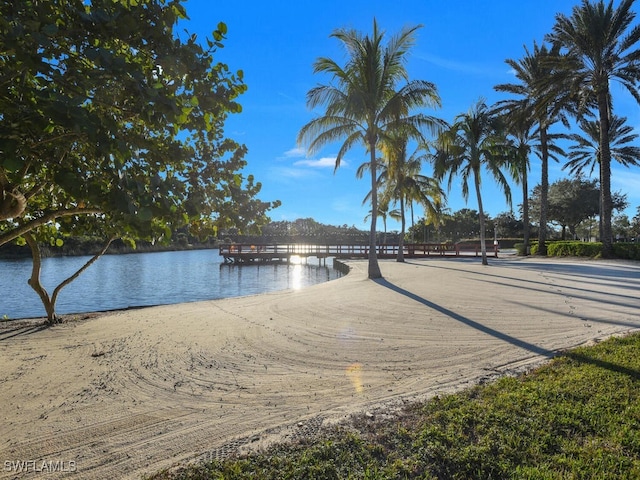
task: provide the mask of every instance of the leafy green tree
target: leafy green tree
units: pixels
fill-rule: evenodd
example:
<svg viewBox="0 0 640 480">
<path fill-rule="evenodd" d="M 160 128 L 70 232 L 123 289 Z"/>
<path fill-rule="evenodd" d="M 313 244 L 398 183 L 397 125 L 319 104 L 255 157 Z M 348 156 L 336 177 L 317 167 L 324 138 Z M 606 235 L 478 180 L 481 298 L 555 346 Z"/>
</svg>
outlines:
<svg viewBox="0 0 640 480">
<path fill-rule="evenodd" d="M 480 216 L 478 211 L 473 209 L 464 208 L 452 213 L 442 213 L 440 218 L 439 233 L 447 240 L 455 242 L 464 239 L 477 239 L 479 236 L 479 228 Z M 491 220 L 489 215 L 485 214 L 486 222 Z M 429 219 L 424 220 L 428 222 Z"/>
<path fill-rule="evenodd" d="M 371 212 L 378 212 L 378 168 L 376 155 L 384 135 L 402 119 L 403 127 L 417 132 L 425 129 L 435 129 L 439 124 L 435 119 L 422 113 L 413 113 L 414 108 L 439 106 L 440 102 L 435 85 L 424 80 L 410 80 L 405 65 L 406 55 L 414 43 L 414 34 L 418 27 L 404 28 L 384 45 L 384 35 L 374 19 L 372 35 L 364 35 L 352 29 L 338 29 L 331 35 L 342 43 L 349 55 L 344 67 L 326 57 L 319 58 L 314 65 L 314 73 L 327 73 L 336 84 L 320 85 L 310 90 L 307 95 L 307 104 L 311 109 L 321 106 L 325 106 L 325 113 L 303 126 L 298 135 L 298 142 L 307 146 L 311 152 L 336 141 L 343 141 L 336 158 L 336 170 L 340 165 L 343 157 L 354 145 L 363 145 L 369 155 L 371 179 Z M 369 253 L 368 278 L 378 278 L 382 276 L 376 256 L 376 225 L 377 215 L 372 215 L 369 239 Z"/>
<path fill-rule="evenodd" d="M 595 103 L 597 107 L 600 130 L 599 144 L 601 177 L 602 231 L 603 256 L 608 257 L 613 255 L 611 220 L 613 208 L 611 188 L 611 149 L 610 126 L 612 119 L 612 97 L 610 85 L 614 79 L 621 83 L 640 104 L 640 50 L 636 47 L 640 39 L 640 25 L 631 25 L 636 15 L 631 9 L 634 0 L 622 0 L 615 9 L 612 0 L 606 4 L 603 0 L 596 1 L 582 0 L 581 4 L 573 8 L 571 16 L 557 14 L 555 24 L 547 39 L 564 50 L 563 61 L 557 64 L 565 74 L 562 87 L 579 99 L 581 104 L 587 107 Z"/>
<path fill-rule="evenodd" d="M 631 218 L 630 230 L 631 234 L 636 242 L 638 242 L 640 238 L 640 206 L 639 206 L 637 207 L 636 208 L 636 213 L 632 219 Z"/>
<path fill-rule="evenodd" d="M 566 121 L 561 109 L 568 104 L 557 96 L 552 98 L 548 95 L 547 80 L 554 77 L 554 69 L 549 60 L 557 55 L 555 49 L 550 50 L 545 46 L 540 46 L 535 43 L 531 53 L 525 46 L 525 56 L 519 60 L 508 59 L 504 61 L 512 68 L 519 83 L 496 85 L 495 90 L 516 95 L 517 98 L 498 102 L 497 107 L 508 114 L 512 123 L 519 131 L 511 132 L 518 137 L 519 158 L 513 167 L 520 175 L 526 172 L 527 166 L 522 164 L 524 160 L 522 156 L 526 153 L 526 145 L 530 145 L 531 136 L 537 140 L 535 150 L 541 161 L 541 207 L 539 211 L 539 225 L 547 225 L 547 199 L 549 184 L 548 169 L 549 159 L 556 159 L 555 153 L 559 153 L 554 141 L 559 137 L 549 132 L 550 128 L 558 121 Z M 546 256 L 546 228 L 539 228 L 538 239 L 538 255 Z M 529 122 L 535 122 L 536 128 L 531 132 Z M 523 199 L 529 195 L 527 190 Z M 523 207 L 523 214 L 528 210 Z M 524 220 L 527 226 L 528 221 Z"/>
<path fill-rule="evenodd" d="M 227 27 L 220 22 L 210 38 L 200 42 L 195 35 L 179 36 L 176 25 L 187 17 L 182 0 L 150 0 L 143 2 L 119 0 L 73 1 L 8 0 L 0 4 L 0 212 L 0 245 L 14 241 L 27 243 L 33 251 L 34 265 L 30 283 L 43 300 L 49 321 L 55 321 L 55 294 L 50 298 L 40 283 L 39 246 L 42 241 L 60 243 L 66 234 L 103 236 L 106 247 L 113 238 L 167 242 L 172 232 L 188 224 L 190 234 L 204 236 L 232 226 L 251 228 L 267 222 L 266 212 L 279 204 L 257 200 L 261 185 L 250 175 L 243 175 L 245 147 L 224 137 L 223 126 L 229 114 L 242 111 L 237 99 L 246 89 L 240 71 L 233 74 L 225 64 L 214 62 L 214 54 L 223 44 Z"/>
<path fill-rule="evenodd" d="M 481 173 L 483 169 L 489 172 L 503 191 L 509 204 L 511 200 L 509 183 L 501 170 L 505 165 L 507 142 L 496 115 L 491 113 L 484 101 L 480 101 L 467 113 L 458 115 L 452 126 L 438 137 L 436 151 L 433 157 L 435 177 L 440 180 L 448 175 L 448 186 L 450 190 L 454 178 L 459 175 L 462 181 L 462 195 L 467 200 L 469 192 L 469 178 L 473 179 L 477 200 L 480 219 L 480 237 L 483 266 L 488 264 L 486 252 L 485 235 L 485 217 L 481 193 Z"/>
<path fill-rule="evenodd" d="M 479 234 L 478 228 L 480 220 L 480 216 L 478 211 L 473 209 L 463 208 L 449 215 L 447 215 L 441 228 L 442 232 L 446 238 L 452 241 L 457 241 L 461 239 L 469 239 L 478 238 Z"/>
<path fill-rule="evenodd" d="M 614 216 L 612 221 L 613 235 L 617 241 L 629 241 L 629 239 L 633 237 L 632 230 L 632 226 L 631 222 L 629 218 L 626 214 L 623 214 Z"/>
<path fill-rule="evenodd" d="M 497 237 L 516 238 L 524 235 L 525 227 L 522 220 L 517 219 L 511 212 L 503 212 L 494 217 L 493 220 L 494 228 L 496 228 L 498 233 Z"/>
<path fill-rule="evenodd" d="M 600 194 L 597 180 L 586 180 L 581 177 L 559 179 L 550 186 L 548 199 L 549 221 L 562 227 L 562 239 L 566 239 L 567 228 L 571 234 L 572 238 L 576 238 L 576 228 L 582 222 L 599 214 Z M 626 196 L 616 192 L 613 196 L 615 209 L 621 210 L 627 207 Z M 533 210 L 537 211 L 540 205 L 539 193 L 541 187 L 535 186 L 530 202 Z"/>
</svg>

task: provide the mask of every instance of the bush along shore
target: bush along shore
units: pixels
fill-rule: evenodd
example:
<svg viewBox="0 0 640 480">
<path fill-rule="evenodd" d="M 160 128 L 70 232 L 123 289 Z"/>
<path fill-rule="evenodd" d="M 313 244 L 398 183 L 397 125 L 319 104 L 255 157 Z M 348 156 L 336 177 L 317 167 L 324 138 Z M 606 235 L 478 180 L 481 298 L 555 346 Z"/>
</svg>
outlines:
<svg viewBox="0 0 640 480">
<path fill-rule="evenodd" d="M 602 242 L 565 241 L 546 241 L 547 249 L 547 256 L 552 257 L 559 257 L 570 256 L 577 257 L 598 258 L 602 258 Z M 619 242 L 613 244 L 613 250 L 615 258 L 619 259 L 636 260 L 640 260 L 640 243 L 636 242 L 631 243 L 627 242 Z M 517 251 L 519 255 L 525 255 L 525 244 L 516 242 L 513 246 Z M 538 252 L 538 242 L 531 242 L 530 247 L 530 254 L 535 256 Z"/>
<path fill-rule="evenodd" d="M 253 479 L 257 478 L 290 479 L 310 478 L 325 479 L 359 478 L 366 479 L 416 478 L 441 479 L 493 479 L 516 478 L 539 479 L 623 479 L 640 478 L 640 333 L 607 340 L 594 346 L 575 349 L 557 357 L 544 366 L 518 377 L 507 377 L 454 394 L 437 397 L 425 403 L 408 405 L 400 413 L 382 417 L 363 414 L 340 426 L 325 429 L 319 437 L 309 438 L 290 444 L 276 445 L 261 453 L 198 464 L 159 473 L 151 479 Z"/>
</svg>

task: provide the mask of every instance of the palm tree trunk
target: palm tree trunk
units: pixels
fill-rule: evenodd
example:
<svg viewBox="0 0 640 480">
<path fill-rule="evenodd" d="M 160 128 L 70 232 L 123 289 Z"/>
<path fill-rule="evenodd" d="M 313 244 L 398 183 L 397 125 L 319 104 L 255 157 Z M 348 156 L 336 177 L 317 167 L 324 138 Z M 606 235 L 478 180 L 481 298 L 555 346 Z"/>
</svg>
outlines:
<svg viewBox="0 0 640 480">
<path fill-rule="evenodd" d="M 598 163 L 599 169 L 599 182 L 598 186 L 599 190 L 599 199 L 598 222 L 598 228 L 597 241 L 601 242 L 604 237 L 603 224 L 604 215 L 603 214 L 603 190 L 602 185 L 604 184 L 603 179 L 603 169 L 601 163 Z"/>
<path fill-rule="evenodd" d="M 375 141 L 369 141 L 371 180 L 371 205 L 372 209 L 370 233 L 369 238 L 368 267 L 368 278 L 373 279 L 382 278 L 382 276 L 377 257 L 376 234 L 377 236 L 376 225 L 378 204 L 377 195 L 377 170 Z"/>
<path fill-rule="evenodd" d="M 524 249 L 525 255 L 529 255 L 530 251 L 530 238 L 529 225 L 530 221 L 529 216 L 528 186 L 528 178 L 525 165 L 525 168 L 522 178 L 523 198 L 523 223 Z"/>
<path fill-rule="evenodd" d="M 404 262 L 404 240 L 406 225 L 406 220 L 404 208 L 404 200 L 402 196 L 400 198 L 401 224 L 401 230 L 399 240 L 399 245 L 397 257 L 396 262 Z"/>
<path fill-rule="evenodd" d="M 548 170 L 548 145 L 546 128 L 541 124 L 540 129 L 541 163 L 541 167 L 542 173 L 541 177 L 540 208 L 540 213 L 538 239 L 538 246 L 537 255 L 542 256 L 547 256 L 546 240 L 547 222 L 548 198 L 549 181 Z"/>
<path fill-rule="evenodd" d="M 383 216 L 383 225 L 384 229 L 383 240 L 383 244 L 386 244 L 387 240 L 387 227 L 386 216 L 387 215 Z"/>
<path fill-rule="evenodd" d="M 474 171 L 474 179 L 477 197 L 479 214 L 480 218 L 480 238 L 482 258 L 482 265 L 488 265 L 486 250 L 485 233 L 485 218 L 483 209 L 483 205 L 481 196 L 480 177 L 480 172 L 475 170 Z"/>
<path fill-rule="evenodd" d="M 600 192 L 602 235 L 601 239 L 602 245 L 602 256 L 610 259 L 613 255 L 613 241 L 611 219 L 612 215 L 611 178 L 611 158 L 609 134 L 609 115 L 608 88 L 603 87 L 601 92 L 598 96 L 598 101 L 600 128 L 600 175 L 601 179 Z"/>
<path fill-rule="evenodd" d="M 412 200 L 410 204 L 411 214 L 411 231 L 412 229 L 411 242 L 414 243 L 415 243 L 414 234 L 415 230 L 414 226 L 415 228 L 414 211 L 413 202 Z"/>
</svg>

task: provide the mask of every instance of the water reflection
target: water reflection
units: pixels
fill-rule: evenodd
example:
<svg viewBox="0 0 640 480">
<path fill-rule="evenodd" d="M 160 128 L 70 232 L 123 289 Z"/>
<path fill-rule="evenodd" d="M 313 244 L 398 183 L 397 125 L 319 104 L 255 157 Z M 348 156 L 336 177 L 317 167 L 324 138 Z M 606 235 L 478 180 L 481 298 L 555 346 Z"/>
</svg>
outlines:
<svg viewBox="0 0 640 480">
<path fill-rule="evenodd" d="M 241 291 L 241 295 L 288 289 L 298 290 L 308 286 L 338 278 L 341 274 L 329 266 L 309 265 L 298 257 L 292 257 L 291 262 L 273 262 L 240 264 L 220 263 L 221 280 L 237 285 Z M 245 289 L 251 293 L 243 293 Z"/>
<path fill-rule="evenodd" d="M 149 305 L 177 303 L 256 294 L 288 289 L 298 289 L 337 278 L 341 275 L 333 269 L 329 258 L 326 266 L 311 265 L 300 259 L 295 263 L 260 263 L 243 265 L 223 264 L 217 250 L 194 250 L 196 251 L 144 253 L 123 255 L 106 255 L 88 269 L 77 279 L 61 291 L 57 304 L 57 313 L 62 314 L 106 310 Z M 0 291 L 4 292 L 0 299 L 0 317 L 19 318 L 34 317 L 45 315 L 37 294 L 26 284 L 30 274 L 31 259 L 16 260 L 0 260 Z M 43 258 L 42 282 L 49 291 L 85 263 L 89 257 Z"/>
</svg>

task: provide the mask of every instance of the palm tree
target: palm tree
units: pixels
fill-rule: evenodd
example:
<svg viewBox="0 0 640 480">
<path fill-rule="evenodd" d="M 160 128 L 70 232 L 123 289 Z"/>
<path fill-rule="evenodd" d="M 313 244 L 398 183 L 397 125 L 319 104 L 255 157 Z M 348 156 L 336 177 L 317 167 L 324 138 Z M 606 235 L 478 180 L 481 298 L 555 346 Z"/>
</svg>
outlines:
<svg viewBox="0 0 640 480">
<path fill-rule="evenodd" d="M 549 96 L 546 82 L 553 77 L 553 69 L 549 58 L 555 58 L 557 52 L 535 43 L 531 53 L 525 46 L 525 55 L 521 60 L 506 59 L 505 61 L 512 69 L 520 83 L 508 84 L 502 84 L 495 86 L 495 90 L 515 95 L 519 98 L 502 101 L 497 104 L 500 110 L 509 112 L 513 122 L 526 122 L 530 119 L 534 120 L 537 126 L 535 133 L 538 143 L 537 148 L 541 162 L 540 204 L 538 243 L 538 254 L 546 257 L 546 242 L 549 180 L 548 171 L 549 158 L 554 158 L 550 152 L 554 147 L 552 140 L 556 137 L 549 133 L 550 127 L 559 120 L 566 121 L 560 110 L 568 103 Z M 528 198 L 528 191 L 524 197 Z"/>
<path fill-rule="evenodd" d="M 397 261 L 404 262 L 404 238 L 406 230 L 406 216 L 405 212 L 407 203 L 412 205 L 414 201 L 420 203 L 425 209 L 426 214 L 431 218 L 436 216 L 437 207 L 445 195 L 436 179 L 421 174 L 423 162 L 427 160 L 427 152 L 420 146 L 407 158 L 408 139 L 399 131 L 398 133 L 387 138 L 383 150 L 387 162 L 379 179 L 384 188 L 382 198 L 386 201 L 398 201 L 399 205 L 401 228 Z"/>
<path fill-rule="evenodd" d="M 579 125 L 584 135 L 574 133 L 567 137 L 576 143 L 569 148 L 569 161 L 561 168 L 568 169 L 571 174 L 578 175 L 582 174 L 586 168 L 590 167 L 589 175 L 593 174 L 594 168 L 600 164 L 600 122 L 596 119 L 581 119 Z M 626 167 L 640 165 L 640 146 L 628 145 L 640 136 L 634 132 L 634 128 L 626 124 L 627 118 L 612 115 L 609 125 L 609 134 L 611 159 Z"/>
<path fill-rule="evenodd" d="M 399 212 L 396 210 L 389 211 L 390 205 L 389 200 L 382 198 L 378 203 L 378 217 L 382 219 L 383 225 L 383 238 L 382 243 L 386 245 L 387 231 L 387 218 L 390 217 L 393 219 L 399 219 Z M 365 222 L 371 220 L 371 212 L 370 210 L 364 219 Z M 370 191 L 363 201 L 363 205 L 364 204 L 370 201 Z M 361 173 L 357 173 L 359 179 L 363 174 Z M 363 168 L 362 164 L 358 171 L 360 171 Z M 368 164 L 363 164 L 364 165 L 369 165 Z"/>
<path fill-rule="evenodd" d="M 525 254 L 529 253 L 530 240 L 529 235 L 530 219 L 529 210 L 528 174 L 530 166 L 529 156 L 533 153 L 542 160 L 543 154 L 539 136 L 540 131 L 535 124 L 535 119 L 523 113 L 518 107 L 518 101 L 506 100 L 498 103 L 495 111 L 501 115 L 503 127 L 509 139 L 511 148 L 507 150 L 508 168 L 514 181 L 522 186 L 523 201 L 522 208 L 522 219 L 524 226 L 524 238 Z M 552 159 L 557 162 L 560 155 L 566 155 L 563 149 L 554 142 L 561 138 L 567 138 L 565 134 L 546 133 L 546 156 L 547 160 L 540 163 L 548 166 L 548 159 Z M 545 213 L 545 226 L 548 210 L 548 200 L 545 200 L 547 209 Z M 548 173 L 544 176 L 548 182 Z"/>
<path fill-rule="evenodd" d="M 579 125 L 584 135 L 575 133 L 568 136 L 576 143 L 570 147 L 569 160 L 562 168 L 567 169 L 574 175 L 581 175 L 585 169 L 590 168 L 589 175 L 593 174 L 594 168 L 598 166 L 600 186 L 603 181 L 600 165 L 600 122 L 596 119 L 581 119 Z M 634 133 L 634 128 L 626 124 L 626 118 L 612 115 L 610 120 L 609 129 L 610 150 L 611 158 L 626 167 L 640 165 L 640 147 L 628 144 L 634 142 L 639 135 Z M 600 215 L 600 235 L 603 239 L 603 234 L 602 209 Z"/>
<path fill-rule="evenodd" d="M 440 243 L 440 239 L 441 229 L 451 217 L 451 209 L 447 207 L 442 198 L 438 201 L 434 202 L 435 212 L 427 212 L 423 220 L 425 226 L 433 225 L 435 230 L 436 236 L 435 242 Z"/>
<path fill-rule="evenodd" d="M 433 156 L 435 176 L 439 181 L 448 175 L 448 188 L 451 189 L 453 178 L 459 175 L 462 181 L 462 194 L 466 201 L 469 192 L 468 181 L 472 176 L 476 192 L 480 222 L 480 238 L 482 254 L 482 264 L 487 265 L 485 238 L 485 220 L 481 192 L 481 171 L 485 168 L 494 178 L 505 194 L 507 201 L 511 204 L 511 196 L 509 184 L 501 169 L 505 163 L 507 143 L 506 139 L 497 127 L 497 118 L 488 109 L 486 104 L 481 100 L 467 113 L 458 115 L 451 127 L 440 135 L 437 141 L 436 151 Z"/>
<path fill-rule="evenodd" d="M 345 153 L 358 144 L 363 145 L 369 155 L 371 178 L 371 212 L 378 212 L 377 183 L 377 152 L 381 138 L 387 129 L 397 124 L 401 118 L 406 127 L 416 132 L 425 129 L 438 129 L 438 120 L 420 113 L 411 114 L 414 108 L 439 106 L 440 102 L 435 85 L 429 82 L 420 80 L 409 80 L 405 64 L 406 53 L 414 43 L 414 33 L 420 27 L 404 28 L 383 46 L 384 32 L 379 30 L 374 18 L 372 36 L 364 35 L 352 29 L 338 29 L 331 35 L 343 43 L 348 55 L 346 65 L 342 67 L 329 58 L 319 58 L 314 65 L 314 73 L 328 73 L 336 83 L 314 87 L 307 93 L 307 104 L 311 109 L 325 105 L 325 114 L 304 125 L 298 135 L 298 143 L 307 145 L 309 151 L 314 151 L 333 142 L 344 140 L 337 154 L 335 168 L 339 168 Z M 376 256 L 376 215 L 371 216 L 368 274 L 368 278 L 378 278 L 382 276 Z M 400 82 L 407 82 L 398 89 Z"/>
<path fill-rule="evenodd" d="M 507 116 L 508 124 L 508 133 L 512 140 L 512 157 L 509 163 L 509 169 L 512 177 L 516 182 L 522 186 L 523 201 L 522 206 L 523 236 L 524 248 L 525 255 L 528 255 L 530 251 L 530 221 L 528 195 L 528 174 L 530 166 L 529 157 L 534 146 L 535 136 L 532 119 L 518 115 L 517 117 Z"/>
<path fill-rule="evenodd" d="M 563 48 L 565 53 L 559 66 L 565 72 L 567 81 L 562 87 L 576 96 L 586 106 L 593 104 L 597 105 L 598 119 L 601 125 L 599 143 L 601 178 L 601 196 L 603 257 L 613 256 L 613 243 L 611 221 L 613 207 L 610 182 L 611 176 L 610 124 L 612 119 L 612 97 L 609 84 L 613 80 L 618 80 L 640 104 L 640 51 L 636 46 L 640 39 L 640 25 L 630 26 L 636 15 L 631 9 L 634 0 L 622 0 L 616 9 L 612 0 L 605 5 L 603 0 L 595 1 L 583 0 L 579 6 L 575 6 L 570 17 L 560 14 L 556 14 L 556 22 L 547 40 Z"/>
</svg>

